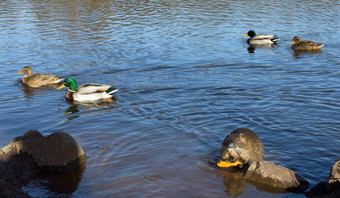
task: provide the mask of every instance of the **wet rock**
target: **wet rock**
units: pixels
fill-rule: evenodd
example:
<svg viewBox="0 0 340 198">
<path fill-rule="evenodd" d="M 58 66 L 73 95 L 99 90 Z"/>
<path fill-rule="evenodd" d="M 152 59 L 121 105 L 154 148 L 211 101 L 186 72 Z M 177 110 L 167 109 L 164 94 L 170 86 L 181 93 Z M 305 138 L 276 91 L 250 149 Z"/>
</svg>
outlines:
<svg viewBox="0 0 340 198">
<path fill-rule="evenodd" d="M 31 197 L 20 190 L 22 186 L 26 185 L 40 173 L 38 165 L 34 161 L 31 156 L 26 153 L 19 154 L 14 156 L 10 156 L 5 154 L 0 150 L 0 197 Z"/>
<path fill-rule="evenodd" d="M 49 176 L 52 172 L 44 172 L 47 171 L 55 171 L 57 172 L 52 174 L 63 175 L 65 179 L 64 183 L 72 187 L 74 183 L 78 184 L 85 167 L 85 155 L 83 150 L 79 144 L 68 134 L 61 132 L 57 132 L 45 137 L 35 130 L 31 130 L 24 135 L 15 138 L 6 146 L 0 149 L 0 198 L 15 197 L 21 198 L 32 197 L 21 191 L 21 187 L 28 185 L 33 180 L 38 179 L 45 174 Z M 74 178 L 79 178 L 75 182 Z M 68 171 L 63 173 L 59 171 Z M 70 172 L 69 171 L 74 169 L 74 171 Z"/>
<path fill-rule="evenodd" d="M 308 197 L 313 198 L 318 198 L 325 197 L 326 194 L 328 194 L 327 191 L 327 187 L 328 183 L 326 182 L 320 182 L 313 187 L 307 192 L 304 194 Z"/>
<path fill-rule="evenodd" d="M 332 167 L 331 169 L 329 178 L 327 188 L 328 196 L 326 197 L 331 198 L 339 198 L 340 196 L 340 158 Z"/>
<path fill-rule="evenodd" d="M 340 196 L 340 158 L 332 167 L 330 172 L 328 182 L 320 182 L 312 188 L 306 194 L 307 197 L 314 198 L 339 198 Z"/>
<path fill-rule="evenodd" d="M 329 192 L 339 189 L 340 189 L 340 159 L 332 166 L 329 177 L 328 184 L 327 188 Z"/>
<path fill-rule="evenodd" d="M 8 145 L 1 149 L 5 154 L 12 156 L 22 153 L 27 153 L 32 156 L 34 160 L 38 165 L 41 170 L 46 171 L 58 171 L 56 172 L 70 171 L 84 164 L 86 160 L 85 154 L 82 148 L 76 141 L 74 138 L 66 133 L 61 132 L 57 132 L 50 135 L 46 137 L 42 136 L 37 130 L 31 130 L 24 135 L 14 138 Z"/>
<path fill-rule="evenodd" d="M 267 161 L 260 161 L 258 162 L 254 162 L 250 164 L 245 174 L 245 179 L 246 179 L 257 184 L 262 184 L 268 187 L 275 188 L 279 193 L 281 188 L 282 191 L 297 192 L 304 192 L 309 185 L 309 182 L 304 179 L 293 171 L 285 167 L 277 165 L 271 162 Z"/>
<path fill-rule="evenodd" d="M 0 178 L 0 197 L 3 198 L 11 197 L 16 198 L 25 198 L 32 197 L 28 195 L 20 191 L 21 190 L 12 184 Z"/>
</svg>

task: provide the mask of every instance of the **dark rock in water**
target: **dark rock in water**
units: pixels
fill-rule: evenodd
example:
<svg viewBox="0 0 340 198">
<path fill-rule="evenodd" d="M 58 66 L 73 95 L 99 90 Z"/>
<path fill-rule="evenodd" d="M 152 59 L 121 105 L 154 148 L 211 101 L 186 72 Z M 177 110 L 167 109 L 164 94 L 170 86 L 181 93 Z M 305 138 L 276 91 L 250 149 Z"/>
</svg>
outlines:
<svg viewBox="0 0 340 198">
<path fill-rule="evenodd" d="M 339 198 L 340 196 L 340 158 L 332 167 L 329 176 L 329 178 L 328 182 L 320 182 L 309 191 L 306 194 L 307 197 L 314 198 Z"/>
<path fill-rule="evenodd" d="M 285 167 L 277 165 L 271 162 L 267 161 L 261 161 L 257 162 L 253 162 L 248 164 L 248 166 L 241 169 L 239 168 L 232 167 L 220 169 L 223 177 L 224 184 L 226 188 L 225 192 L 230 196 L 240 196 L 246 188 L 247 184 L 253 185 L 259 190 L 264 192 L 275 193 L 285 193 L 289 192 L 300 193 L 304 192 L 309 186 L 309 182 L 298 175 L 293 171 Z"/>
<path fill-rule="evenodd" d="M 327 187 L 328 183 L 326 182 L 320 182 L 313 187 L 307 192 L 304 194 L 308 197 L 312 198 L 316 198 L 327 197 L 326 195 L 328 194 L 327 191 Z"/>
<path fill-rule="evenodd" d="M 65 183 L 69 186 L 76 186 L 81 181 L 73 178 L 81 178 L 85 165 L 85 155 L 83 150 L 79 144 L 68 134 L 61 132 L 57 132 L 45 137 L 35 130 L 31 130 L 24 135 L 15 138 L 6 146 L 0 150 L 0 198 L 15 197 L 21 198 L 32 197 L 22 192 L 21 187 L 28 185 L 31 180 L 37 179 L 44 175 L 52 174 L 53 173 L 44 171 L 56 171 L 60 175 L 66 175 L 61 178 L 68 181 Z M 62 170 L 65 173 L 61 173 Z"/>
<path fill-rule="evenodd" d="M 336 189 L 332 191 L 327 195 L 327 198 L 339 198 L 340 196 L 340 189 Z"/>
<path fill-rule="evenodd" d="M 31 197 L 20 190 L 21 187 L 28 184 L 31 180 L 37 177 L 40 172 L 38 165 L 34 161 L 31 156 L 26 153 L 19 154 L 14 156 L 10 156 L 2 153 L 0 149 L 0 197 Z"/>
<path fill-rule="evenodd" d="M 330 173 L 328 183 L 328 187 L 327 187 L 329 192 L 335 190 L 340 190 L 340 158 L 332 167 Z"/>
<path fill-rule="evenodd" d="M 0 178 L 0 197 L 3 198 L 8 198 L 12 197 L 21 198 L 27 198 L 32 197 L 20 191 L 20 188 L 18 188 L 12 184 Z"/>
<path fill-rule="evenodd" d="M 46 171 L 70 171 L 76 168 L 85 163 L 86 159 L 85 154 L 82 148 L 76 141 L 74 138 L 66 133 L 61 132 L 57 132 L 50 135 L 46 137 L 42 136 L 39 132 L 35 130 L 31 130 L 24 135 L 15 138 L 6 146 L 1 150 L 5 153 L 12 156 L 17 154 L 26 152 L 33 157 L 34 161 L 37 163 L 41 170 Z"/>
<path fill-rule="evenodd" d="M 340 159 L 332 166 L 329 178 L 328 183 L 327 189 L 329 194 L 328 195 L 329 198 L 339 198 L 340 196 Z"/>
<path fill-rule="evenodd" d="M 277 165 L 271 162 L 267 161 L 260 161 L 258 162 L 254 162 L 250 164 L 245 174 L 246 179 L 253 182 L 257 184 L 262 184 L 270 188 L 274 188 L 278 190 L 279 193 L 281 188 L 283 191 L 294 192 L 302 192 L 306 190 L 309 185 L 308 181 L 304 179 L 293 171 L 285 167 Z"/>
</svg>

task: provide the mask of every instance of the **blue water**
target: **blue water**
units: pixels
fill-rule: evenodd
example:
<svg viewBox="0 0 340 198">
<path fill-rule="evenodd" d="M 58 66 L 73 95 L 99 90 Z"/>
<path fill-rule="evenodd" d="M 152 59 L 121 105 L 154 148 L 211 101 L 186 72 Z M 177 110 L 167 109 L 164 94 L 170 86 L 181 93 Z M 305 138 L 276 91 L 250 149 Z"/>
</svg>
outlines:
<svg viewBox="0 0 340 198">
<path fill-rule="evenodd" d="M 68 132 L 81 144 L 87 156 L 86 168 L 79 182 L 74 189 L 47 189 L 42 185 L 32 184 L 26 192 L 41 197 L 64 193 L 77 197 L 229 197 L 224 180 L 211 163 L 218 155 L 223 140 L 229 132 L 240 127 L 246 127 L 254 131 L 264 143 L 264 159 L 289 168 L 309 181 L 312 186 L 321 181 L 326 181 L 331 167 L 339 157 L 340 129 L 340 34 L 339 15 L 340 6 L 338 1 L 270 1 L 170 1 L 46 0 L 6 0 L 0 2 L 0 79 L 0 147 L 4 146 L 15 137 L 22 135 L 30 129 L 36 129 L 45 135 L 58 131 Z M 52 88 L 30 89 L 24 87 L 20 81 L 22 75 L 16 73 L 29 64 L 35 73 L 39 72 L 55 74 L 63 78 L 72 77 L 80 84 L 91 82 L 114 85 L 119 89 L 112 103 L 104 102 L 93 104 L 75 104 L 67 102 L 64 97 L 66 90 L 56 90 Z M 276 34 L 280 39 L 276 48 L 257 47 L 253 53 L 248 52 L 247 38 L 241 36 L 251 29 L 264 34 Z M 320 53 L 294 52 L 288 42 L 297 35 L 303 39 L 316 41 L 325 45 Z M 238 197 L 304 197 L 304 194 L 275 194 L 259 190 L 248 184 Z"/>
</svg>

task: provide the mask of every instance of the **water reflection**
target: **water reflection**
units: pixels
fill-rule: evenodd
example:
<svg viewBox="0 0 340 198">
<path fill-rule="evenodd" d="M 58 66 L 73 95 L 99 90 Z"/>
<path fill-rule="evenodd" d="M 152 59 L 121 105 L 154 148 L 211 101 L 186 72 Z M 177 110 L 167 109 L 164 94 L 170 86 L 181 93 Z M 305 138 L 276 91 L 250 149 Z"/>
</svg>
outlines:
<svg viewBox="0 0 340 198">
<path fill-rule="evenodd" d="M 80 105 L 74 104 L 70 104 L 70 106 L 71 107 L 67 108 L 68 109 L 64 111 L 64 115 L 73 114 L 75 114 L 79 112 L 78 106 Z M 79 115 L 76 115 L 72 116 L 67 117 L 66 121 L 67 119 L 67 121 L 72 120 L 79 117 Z"/>
<path fill-rule="evenodd" d="M 223 177 L 223 183 L 225 187 L 225 191 L 224 192 L 229 196 L 235 197 L 240 196 L 245 192 L 248 183 L 244 177 L 244 171 L 242 171 L 246 169 L 241 170 L 238 168 L 234 167 L 224 168 L 219 168 L 216 163 L 220 160 L 219 154 L 219 150 L 215 150 L 208 154 L 208 156 L 204 157 L 201 159 L 203 163 L 201 165 L 201 169 L 208 172 L 214 173 Z"/>
<path fill-rule="evenodd" d="M 228 196 L 237 197 L 237 196 L 241 196 L 242 194 L 246 189 L 247 183 L 245 179 L 243 179 L 243 173 L 236 173 L 238 172 L 232 173 L 224 172 L 223 179 L 223 183 L 225 187 L 225 192 L 226 192 Z"/>
<path fill-rule="evenodd" d="M 272 193 L 287 193 L 287 191 L 281 188 L 275 188 L 272 186 L 258 182 L 256 181 L 261 181 L 261 178 L 257 178 L 256 176 L 252 176 L 251 178 L 247 178 L 247 180 L 244 176 L 244 172 L 243 171 L 231 170 L 226 171 L 219 171 L 219 174 L 222 174 L 223 178 L 223 183 L 226 189 L 225 190 L 228 196 L 232 196 L 234 197 L 241 196 L 246 190 L 248 184 L 251 185 L 255 186 L 258 190 L 265 192 Z"/>
<path fill-rule="evenodd" d="M 332 34 L 335 30 L 337 7 L 325 1 L 290 1 L 282 3 L 267 1 L 260 3 L 256 1 L 154 1 L 140 0 L 116 1 L 112 0 L 24 1 L 12 0 L 0 2 L 2 9 L 0 17 L 4 22 L 0 28 L 3 33 L 0 62 L 3 68 L 1 75 L 10 79 L 14 64 L 21 65 L 34 62 L 41 71 L 47 71 L 49 67 L 54 67 L 53 73 L 76 77 L 79 81 L 114 82 L 119 86 L 127 88 L 121 108 L 115 102 L 108 104 L 81 104 L 64 102 L 62 94 L 48 89 L 23 89 L 24 96 L 35 100 L 25 100 L 20 90 L 10 81 L 3 81 L 2 95 L 16 100 L 2 102 L 1 107 L 3 115 L 1 138 L 19 134 L 20 129 L 33 125 L 47 130 L 70 127 L 75 135 L 82 137 L 97 136 L 89 141 L 84 141 L 82 146 L 92 153 L 96 151 L 95 145 L 112 145 L 102 157 L 102 161 L 94 159 L 86 178 L 78 192 L 79 197 L 88 195 L 87 187 L 99 190 L 95 192 L 98 197 L 119 191 L 119 196 L 129 196 L 128 191 L 123 191 L 118 187 L 123 186 L 132 191 L 142 190 L 142 196 L 157 197 L 174 189 L 170 180 L 164 179 L 160 184 L 138 185 L 133 181 L 117 183 L 112 186 L 102 186 L 104 182 L 113 179 L 112 175 L 118 175 L 123 178 L 131 176 L 131 168 L 117 163 L 136 153 L 149 153 L 165 146 L 173 153 L 173 159 L 180 159 L 184 152 L 190 152 L 192 156 L 201 155 L 201 148 L 210 149 L 220 144 L 218 137 L 224 135 L 224 127 L 249 126 L 259 129 L 270 151 L 279 153 L 277 159 L 282 164 L 290 167 L 294 164 L 298 172 L 305 173 L 309 179 L 315 183 L 330 171 L 323 169 L 339 152 L 334 146 L 338 143 L 339 88 L 338 69 L 337 37 Z M 302 33 L 325 43 L 327 47 L 318 59 L 308 60 L 312 55 L 290 50 L 288 43 L 281 42 L 279 50 L 250 46 L 239 35 L 249 28 L 261 27 L 262 32 L 280 32 L 288 36 Z M 226 196 L 222 189 L 226 188 L 238 194 L 233 184 L 244 188 L 243 181 L 235 179 L 238 184 L 230 178 L 225 178 L 225 188 L 221 176 L 217 180 L 215 172 L 211 174 L 212 178 L 202 178 L 200 174 L 180 174 L 181 167 L 168 163 L 169 175 L 177 176 L 176 185 L 189 189 L 198 185 L 197 193 L 215 193 L 219 196 Z M 158 175 L 156 169 L 140 169 L 139 175 Z M 138 163 L 148 166 L 154 166 L 154 161 L 142 157 Z M 179 142 L 177 133 L 169 134 L 170 128 L 179 130 L 185 136 Z M 99 165 L 104 173 L 120 172 L 111 175 L 103 174 L 99 178 L 96 169 Z M 208 190 L 199 185 L 205 179 L 212 185 Z M 179 193 L 183 197 L 192 197 L 196 192 Z M 312 156 L 314 160 L 310 161 L 310 170 L 303 163 Z M 333 138 L 314 137 L 321 132 Z M 193 182 L 188 182 L 183 176 L 188 175 L 193 177 Z M 120 126 L 113 131 L 108 129 L 111 124 Z M 243 56 L 246 52 L 254 53 L 260 56 Z M 164 142 L 159 133 L 168 132 Z M 181 150 L 182 141 L 191 145 Z M 193 163 L 182 160 L 186 168 Z M 298 61 L 294 56 L 303 57 L 306 61 Z M 162 154 L 159 161 L 169 158 Z M 304 148 L 291 153 L 295 147 Z M 91 128 L 95 128 L 96 136 L 92 134 Z M 273 18 L 278 12 L 282 16 Z M 66 119 L 74 121 L 62 123 Z M 102 137 L 97 133 L 108 134 Z M 316 65 L 311 69 L 309 63 Z"/>
<path fill-rule="evenodd" d="M 52 174 L 54 173 L 48 173 L 42 174 L 39 176 L 43 179 L 48 181 L 48 189 L 54 192 L 68 194 L 73 193 L 77 188 L 81 180 L 86 167 L 87 166 L 83 165 L 82 166 L 74 170 L 74 171 L 62 173 L 58 173 Z"/>
<path fill-rule="evenodd" d="M 64 115 L 67 116 L 66 121 L 69 121 L 82 116 L 95 114 L 105 112 L 109 112 L 114 110 L 114 107 L 118 106 L 117 105 L 116 100 L 118 100 L 114 97 L 113 96 L 112 101 L 112 102 L 104 100 L 99 100 L 87 102 L 80 102 L 65 100 L 70 106 L 65 110 L 66 109 L 58 109 L 62 111 L 63 111 Z M 84 114 L 80 115 L 81 112 L 90 112 Z M 105 109 L 104 111 L 102 110 Z"/>
<path fill-rule="evenodd" d="M 23 93 L 25 98 L 29 99 L 33 98 L 34 95 L 41 94 L 46 94 L 51 89 L 55 89 L 57 88 L 57 84 L 53 85 L 50 85 L 39 88 L 33 88 L 28 86 L 21 82 L 21 80 L 17 82 L 17 84 L 19 88 Z"/>
<path fill-rule="evenodd" d="M 41 173 L 38 179 L 32 181 L 26 186 L 22 187 L 23 191 L 28 194 L 35 197 L 58 197 L 62 195 L 62 194 L 69 195 L 76 191 L 81 180 L 82 180 L 83 174 L 85 170 L 85 165 L 82 166 L 70 172 L 54 173 Z"/>
<path fill-rule="evenodd" d="M 259 45 L 249 44 L 248 49 L 247 47 L 248 53 L 255 53 L 256 48 L 263 48 L 270 49 L 270 50 L 276 47 L 278 47 L 278 44 L 274 43 L 273 44 L 261 45 Z"/>
<path fill-rule="evenodd" d="M 319 50 L 307 51 L 296 50 L 292 49 L 293 53 L 293 56 L 296 58 L 300 58 L 307 55 L 314 54 L 318 54 L 322 53 L 322 51 L 320 48 Z"/>
</svg>

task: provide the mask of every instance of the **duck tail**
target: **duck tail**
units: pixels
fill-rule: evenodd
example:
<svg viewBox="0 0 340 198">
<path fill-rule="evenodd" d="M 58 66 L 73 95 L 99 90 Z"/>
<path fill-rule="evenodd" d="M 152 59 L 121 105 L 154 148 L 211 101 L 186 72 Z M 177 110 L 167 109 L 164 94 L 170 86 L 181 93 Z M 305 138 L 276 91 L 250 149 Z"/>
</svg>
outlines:
<svg viewBox="0 0 340 198">
<path fill-rule="evenodd" d="M 53 82 L 55 83 L 57 83 L 55 84 L 59 83 L 65 79 L 61 78 L 62 79 L 59 79 Z"/>
<path fill-rule="evenodd" d="M 278 42 L 276 41 L 280 40 L 277 36 L 273 36 L 275 37 L 270 40 L 273 42 Z"/>
<path fill-rule="evenodd" d="M 112 86 L 113 87 L 111 87 L 105 91 L 107 94 L 112 95 L 119 90 L 117 89 L 116 88 Z"/>
</svg>

